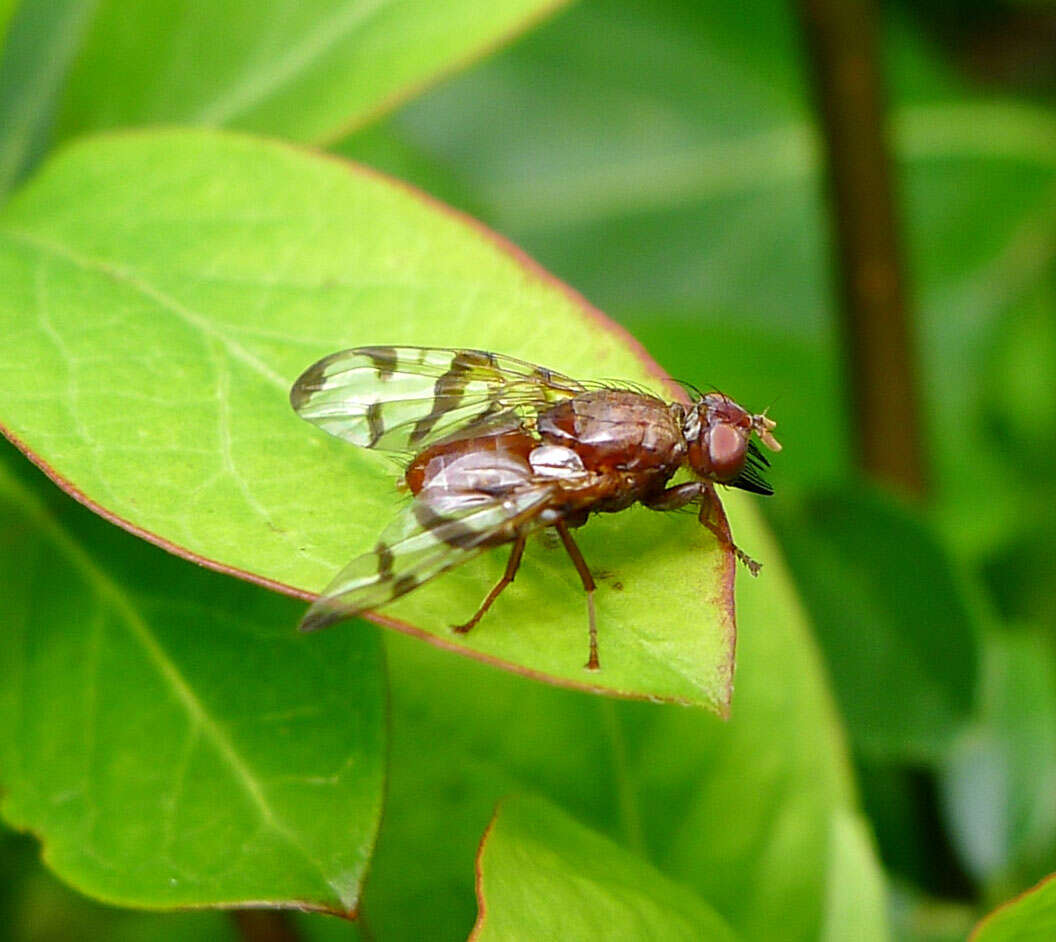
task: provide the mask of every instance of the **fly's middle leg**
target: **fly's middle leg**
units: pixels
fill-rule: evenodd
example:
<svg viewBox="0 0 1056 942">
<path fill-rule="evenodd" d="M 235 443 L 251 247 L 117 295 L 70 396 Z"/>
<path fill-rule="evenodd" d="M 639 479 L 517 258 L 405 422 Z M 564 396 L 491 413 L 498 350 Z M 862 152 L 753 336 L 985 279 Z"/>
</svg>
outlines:
<svg viewBox="0 0 1056 942">
<path fill-rule="evenodd" d="M 503 590 L 513 581 L 520 564 L 525 546 L 525 536 L 518 536 L 513 544 L 504 574 L 492 588 L 477 611 L 465 624 L 452 626 L 452 630 L 458 633 L 468 633 L 480 620 Z"/>
</svg>

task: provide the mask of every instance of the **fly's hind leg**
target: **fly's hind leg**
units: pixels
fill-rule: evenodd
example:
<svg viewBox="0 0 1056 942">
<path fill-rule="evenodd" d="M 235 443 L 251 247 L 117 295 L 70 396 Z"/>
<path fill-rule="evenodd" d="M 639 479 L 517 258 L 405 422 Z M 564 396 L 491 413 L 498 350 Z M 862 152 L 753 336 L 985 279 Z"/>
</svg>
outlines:
<svg viewBox="0 0 1056 942">
<path fill-rule="evenodd" d="M 701 506 L 699 517 L 701 523 L 718 538 L 720 544 L 729 548 L 740 562 L 747 568 L 753 577 L 758 576 L 762 564 L 753 559 L 733 542 L 728 529 L 720 526 L 713 517 L 713 512 L 717 511 L 716 516 L 721 516 L 721 504 L 713 486 L 706 486 L 704 493 L 704 500 Z"/>
<path fill-rule="evenodd" d="M 461 625 L 452 626 L 452 630 L 458 633 L 467 633 L 477 624 L 503 590 L 513 581 L 520 564 L 525 546 L 525 536 L 518 536 L 513 544 L 504 574 L 492 588 L 477 611 L 468 622 Z"/>
<path fill-rule="evenodd" d="M 590 571 L 581 553 L 571 535 L 565 521 L 559 520 L 554 525 L 556 530 L 578 573 L 587 595 L 589 628 L 589 642 L 590 648 L 588 661 L 584 668 L 595 671 L 600 669 L 598 654 L 597 633 L 594 599 L 595 583 Z"/>
</svg>

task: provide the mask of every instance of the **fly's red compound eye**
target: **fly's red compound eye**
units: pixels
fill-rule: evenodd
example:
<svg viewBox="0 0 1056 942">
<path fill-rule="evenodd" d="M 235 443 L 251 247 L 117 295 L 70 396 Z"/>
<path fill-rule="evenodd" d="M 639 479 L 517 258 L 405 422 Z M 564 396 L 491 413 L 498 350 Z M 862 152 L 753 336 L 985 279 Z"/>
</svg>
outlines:
<svg viewBox="0 0 1056 942">
<path fill-rule="evenodd" d="M 730 480 L 738 476 L 743 468 L 747 449 L 747 440 L 741 431 L 728 424 L 719 424 L 711 429 L 708 442 L 708 450 L 713 477 L 720 482 Z"/>
<path fill-rule="evenodd" d="M 734 426 L 724 423 L 718 423 L 702 431 L 699 437 L 689 443 L 688 455 L 691 466 L 699 475 L 720 483 L 728 482 L 738 477 L 744 467 L 748 447 L 747 438 L 743 432 Z"/>
</svg>

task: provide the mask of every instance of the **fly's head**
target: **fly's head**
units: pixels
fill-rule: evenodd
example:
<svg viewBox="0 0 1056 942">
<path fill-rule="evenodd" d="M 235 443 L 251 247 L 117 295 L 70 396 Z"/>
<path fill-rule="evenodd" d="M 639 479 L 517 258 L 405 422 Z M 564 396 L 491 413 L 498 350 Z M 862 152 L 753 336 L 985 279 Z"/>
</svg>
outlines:
<svg viewBox="0 0 1056 942">
<path fill-rule="evenodd" d="M 752 414 L 724 394 L 716 392 L 703 395 L 687 413 L 682 430 L 688 445 L 688 460 L 692 470 L 702 478 L 760 494 L 773 494 L 772 489 L 761 475 L 770 464 L 753 439 L 753 434 L 769 451 L 780 452 L 781 446 L 771 434 L 777 423 L 765 414 Z"/>
</svg>

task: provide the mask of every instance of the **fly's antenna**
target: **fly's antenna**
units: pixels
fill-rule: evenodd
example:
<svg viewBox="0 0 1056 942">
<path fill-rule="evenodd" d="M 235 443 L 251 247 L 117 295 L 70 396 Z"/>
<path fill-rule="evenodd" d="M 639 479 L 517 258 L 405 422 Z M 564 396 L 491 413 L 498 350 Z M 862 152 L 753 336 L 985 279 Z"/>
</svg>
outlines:
<svg viewBox="0 0 1056 942">
<path fill-rule="evenodd" d="M 764 410 L 762 414 L 766 415 L 770 410 L 772 408 L 780 402 L 784 397 L 783 393 L 774 397 Z"/>
</svg>

